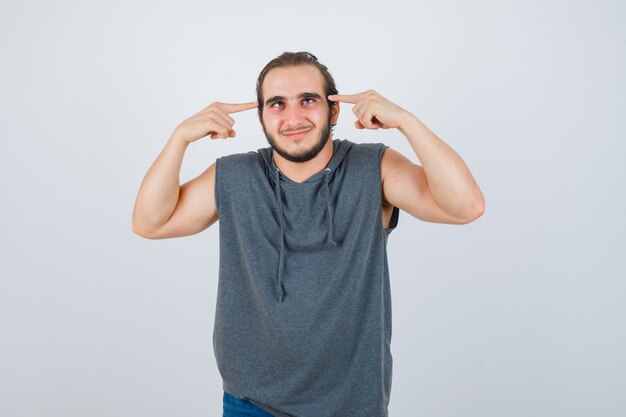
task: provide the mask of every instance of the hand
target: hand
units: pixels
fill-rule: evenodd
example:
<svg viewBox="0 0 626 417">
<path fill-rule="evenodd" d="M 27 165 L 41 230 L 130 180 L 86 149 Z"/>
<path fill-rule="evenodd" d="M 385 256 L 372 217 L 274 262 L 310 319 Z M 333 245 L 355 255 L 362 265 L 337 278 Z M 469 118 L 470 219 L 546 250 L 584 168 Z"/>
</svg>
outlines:
<svg viewBox="0 0 626 417">
<path fill-rule="evenodd" d="M 232 138 L 236 136 L 236 132 L 232 128 L 235 121 L 228 115 L 230 114 L 255 108 L 259 104 L 256 102 L 252 102 L 237 104 L 233 104 L 214 102 L 190 118 L 185 120 L 175 129 L 175 133 L 188 143 L 193 142 L 208 135 L 213 139 L 222 138 L 220 139 Z"/>
<path fill-rule="evenodd" d="M 348 95 L 329 95 L 328 99 L 335 102 L 341 102 L 354 104 L 352 111 L 356 115 L 357 119 L 354 124 L 356 128 L 361 129 L 397 128 L 401 129 L 402 127 L 412 115 L 407 111 L 391 102 L 374 90 L 370 90 L 358 94 Z"/>
</svg>

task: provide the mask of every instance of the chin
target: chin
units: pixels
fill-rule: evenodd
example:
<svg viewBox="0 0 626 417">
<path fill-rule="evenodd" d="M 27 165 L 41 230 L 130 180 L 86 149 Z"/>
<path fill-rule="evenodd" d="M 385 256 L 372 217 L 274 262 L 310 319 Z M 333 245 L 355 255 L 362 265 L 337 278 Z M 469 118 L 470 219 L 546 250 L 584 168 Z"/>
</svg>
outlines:
<svg viewBox="0 0 626 417">
<path fill-rule="evenodd" d="M 309 161 L 318 155 L 332 138 L 331 121 L 330 116 L 326 124 L 319 129 L 314 129 L 310 131 L 308 135 L 299 142 L 303 145 L 310 145 L 304 150 L 300 149 L 294 153 L 287 150 L 293 146 L 290 145 L 299 145 L 289 138 L 283 138 L 278 132 L 277 134 L 280 139 L 285 142 L 285 147 L 281 146 L 276 140 L 274 136 L 268 133 L 263 122 L 261 123 L 264 133 L 269 144 L 275 152 L 287 160 L 300 163 Z M 308 143 L 313 142 L 312 145 Z"/>
<path fill-rule="evenodd" d="M 324 140 L 319 140 L 311 146 L 307 147 L 306 149 L 295 152 L 291 152 L 277 144 L 273 137 L 266 134 L 268 142 L 274 151 L 275 151 L 284 158 L 292 162 L 297 162 L 299 163 L 306 162 L 316 157 L 323 149 L 330 139 L 330 135 Z"/>
</svg>

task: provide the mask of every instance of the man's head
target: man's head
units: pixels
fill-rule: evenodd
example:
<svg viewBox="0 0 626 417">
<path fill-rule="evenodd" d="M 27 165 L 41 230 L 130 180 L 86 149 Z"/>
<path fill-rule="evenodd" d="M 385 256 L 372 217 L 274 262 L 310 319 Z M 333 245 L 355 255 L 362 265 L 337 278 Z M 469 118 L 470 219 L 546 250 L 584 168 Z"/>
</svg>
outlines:
<svg viewBox="0 0 626 417">
<path fill-rule="evenodd" d="M 331 137 L 332 127 L 336 123 L 339 111 L 339 104 L 328 100 L 327 95 L 337 94 L 335 83 L 326 66 L 318 62 L 315 56 L 307 52 L 286 52 L 268 63 L 259 75 L 256 88 L 257 94 L 259 118 L 268 142 L 277 153 L 286 159 L 295 162 L 305 162 L 315 157 L 324 147 Z"/>
</svg>

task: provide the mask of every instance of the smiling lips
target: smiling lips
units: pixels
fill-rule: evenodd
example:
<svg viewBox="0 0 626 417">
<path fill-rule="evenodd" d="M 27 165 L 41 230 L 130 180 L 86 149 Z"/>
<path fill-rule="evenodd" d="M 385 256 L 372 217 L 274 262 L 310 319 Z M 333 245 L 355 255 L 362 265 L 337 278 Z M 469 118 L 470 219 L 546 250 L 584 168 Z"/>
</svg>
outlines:
<svg viewBox="0 0 626 417">
<path fill-rule="evenodd" d="M 311 127 L 308 128 L 295 130 L 286 131 L 282 132 L 283 135 L 293 139 L 294 138 L 299 138 L 303 136 L 307 133 L 313 128 Z"/>
</svg>

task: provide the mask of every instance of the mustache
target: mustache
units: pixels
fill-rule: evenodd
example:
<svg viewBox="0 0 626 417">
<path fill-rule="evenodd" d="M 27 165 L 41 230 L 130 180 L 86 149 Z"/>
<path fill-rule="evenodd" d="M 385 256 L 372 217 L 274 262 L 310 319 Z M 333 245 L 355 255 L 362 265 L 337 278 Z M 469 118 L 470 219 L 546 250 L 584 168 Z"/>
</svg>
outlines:
<svg viewBox="0 0 626 417">
<path fill-rule="evenodd" d="M 285 129 L 278 132 L 283 134 L 292 132 L 297 131 L 307 130 L 313 127 L 309 125 L 302 125 L 304 126 L 299 126 L 292 128 Z"/>
</svg>

